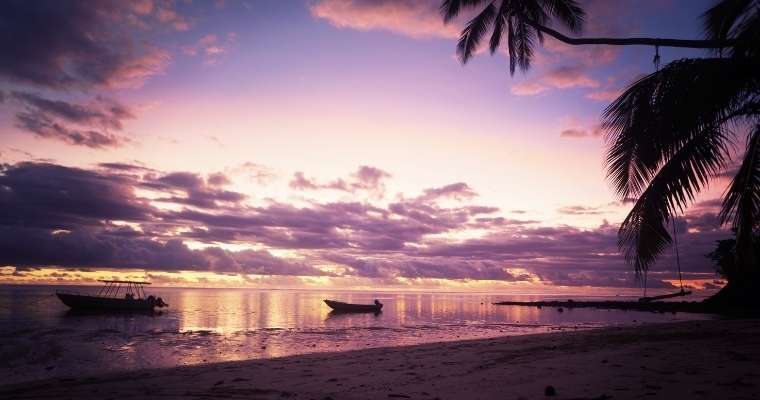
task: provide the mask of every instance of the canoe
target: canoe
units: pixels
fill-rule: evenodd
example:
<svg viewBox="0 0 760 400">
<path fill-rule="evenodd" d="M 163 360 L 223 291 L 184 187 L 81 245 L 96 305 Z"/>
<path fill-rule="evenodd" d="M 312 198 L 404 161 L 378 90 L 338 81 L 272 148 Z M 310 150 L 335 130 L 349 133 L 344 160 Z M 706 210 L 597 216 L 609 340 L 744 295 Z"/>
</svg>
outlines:
<svg viewBox="0 0 760 400">
<path fill-rule="evenodd" d="M 383 304 L 354 304 L 330 300 L 324 300 L 325 303 L 331 308 L 337 312 L 355 312 L 353 313 L 370 312 L 375 313 L 381 311 Z"/>
</svg>

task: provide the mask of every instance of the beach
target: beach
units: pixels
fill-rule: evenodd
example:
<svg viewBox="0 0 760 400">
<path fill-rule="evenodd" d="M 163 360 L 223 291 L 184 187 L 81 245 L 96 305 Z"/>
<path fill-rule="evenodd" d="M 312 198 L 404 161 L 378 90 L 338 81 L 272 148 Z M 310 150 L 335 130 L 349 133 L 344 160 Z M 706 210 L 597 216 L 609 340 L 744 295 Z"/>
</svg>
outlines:
<svg viewBox="0 0 760 400">
<path fill-rule="evenodd" d="M 18 286 L 0 288 L 0 385 L 48 379 L 246 360 L 278 358 L 305 354 L 417 345 L 437 342 L 484 339 L 497 337 L 631 325 L 710 319 L 710 315 L 679 312 L 671 313 L 574 308 L 559 312 L 557 307 L 497 306 L 493 302 L 511 299 L 524 301 L 535 300 L 535 296 L 510 296 L 498 294 L 456 293 L 414 293 L 287 290 L 236 290 L 163 288 L 152 290 L 173 305 L 167 310 L 150 314 L 118 313 L 73 313 L 55 297 L 55 286 Z M 326 297 L 359 303 L 370 303 L 377 297 L 385 304 L 382 313 L 335 314 L 323 301 Z M 80 287 L 75 290 L 90 291 L 96 288 Z M 602 300 L 610 297 L 589 298 Z"/>
<path fill-rule="evenodd" d="M 760 319 L 736 319 L 653 324 L 574 331 L 339 352 L 135 371 L 0 386 L 0 399 L 60 398 L 83 399 L 174 398 L 179 399 L 202 398 L 264 399 L 290 398 L 301 399 L 524 399 L 545 398 L 547 386 L 554 387 L 557 399 L 714 398 L 760 398 Z"/>
</svg>

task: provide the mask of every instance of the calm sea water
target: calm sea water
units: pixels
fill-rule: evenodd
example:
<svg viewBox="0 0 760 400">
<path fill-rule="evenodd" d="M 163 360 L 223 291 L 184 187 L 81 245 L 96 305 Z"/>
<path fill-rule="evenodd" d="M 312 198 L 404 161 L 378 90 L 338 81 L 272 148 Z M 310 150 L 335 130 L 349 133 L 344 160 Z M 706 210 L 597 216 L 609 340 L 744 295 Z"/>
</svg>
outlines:
<svg viewBox="0 0 760 400">
<path fill-rule="evenodd" d="M 162 297 L 171 305 L 167 311 L 153 315 L 83 315 L 71 313 L 53 294 L 61 287 L 43 286 L 0 286 L 0 384 L 43 378 L 73 376 L 111 371 L 285 356 L 298 354 L 424 343 L 622 325 L 706 318 L 692 314 L 667 314 L 585 309 L 567 310 L 561 313 L 551 308 L 496 306 L 490 303 L 501 300 L 539 300 L 550 296 L 514 296 L 491 294 L 436 293 L 409 293 L 284 290 L 153 288 L 148 292 Z M 383 313 L 377 314 L 334 315 L 321 300 L 326 298 L 359 303 L 370 303 L 376 298 L 384 303 Z M 97 291 L 97 288 L 78 288 L 83 291 Z"/>
</svg>

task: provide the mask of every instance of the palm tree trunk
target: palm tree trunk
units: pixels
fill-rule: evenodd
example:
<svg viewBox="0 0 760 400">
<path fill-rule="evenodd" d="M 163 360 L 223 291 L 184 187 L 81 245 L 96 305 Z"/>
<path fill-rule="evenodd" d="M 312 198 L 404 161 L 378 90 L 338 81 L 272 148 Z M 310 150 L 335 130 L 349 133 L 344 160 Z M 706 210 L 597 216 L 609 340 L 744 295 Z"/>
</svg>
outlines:
<svg viewBox="0 0 760 400">
<path fill-rule="evenodd" d="M 696 40 L 640 37 L 626 38 L 608 38 L 604 37 L 590 38 L 573 38 L 565 35 L 555 30 L 532 21 L 528 21 L 529 24 L 539 31 L 569 45 L 612 45 L 618 46 L 635 45 L 642 45 L 668 47 L 711 49 L 718 49 L 732 47 L 736 44 L 734 40 Z"/>
</svg>

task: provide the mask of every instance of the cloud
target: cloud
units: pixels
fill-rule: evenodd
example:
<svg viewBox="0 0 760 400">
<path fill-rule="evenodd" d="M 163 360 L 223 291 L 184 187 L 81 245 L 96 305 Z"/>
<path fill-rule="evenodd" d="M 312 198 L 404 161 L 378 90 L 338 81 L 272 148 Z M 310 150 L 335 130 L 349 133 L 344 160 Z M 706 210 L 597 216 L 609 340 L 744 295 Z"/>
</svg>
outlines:
<svg viewBox="0 0 760 400">
<path fill-rule="evenodd" d="M 597 126 L 589 129 L 575 128 L 564 129 L 560 132 L 560 136 L 564 138 L 575 138 L 596 137 L 600 137 L 603 133 L 602 128 Z"/>
<path fill-rule="evenodd" d="M 107 90 L 141 87 L 151 77 L 163 73 L 173 58 L 169 52 L 151 43 L 147 33 L 165 30 L 187 30 L 192 23 L 175 9 L 176 3 L 172 1 L 103 1 L 85 2 L 69 0 L 35 2 L 15 1 L 4 3 L 0 15 L 0 48 L 3 52 L 3 61 L 0 65 L 0 81 L 19 89 L 3 97 L 14 99 L 13 105 L 22 109 L 15 114 L 15 126 L 42 138 L 57 140 L 68 144 L 99 149 L 118 147 L 133 141 L 117 132 L 123 129 L 122 121 L 136 117 L 132 111 L 116 101 L 97 96 L 88 105 L 69 100 L 77 93 L 90 93 Z M 44 95 L 32 93 L 40 90 Z"/>
<path fill-rule="evenodd" d="M 604 130 L 600 124 L 584 119 L 570 116 L 562 118 L 561 123 L 567 127 L 560 131 L 560 137 L 564 138 L 575 139 L 590 137 L 597 138 L 603 136 Z"/>
<path fill-rule="evenodd" d="M 119 171 L 132 172 L 140 172 L 155 171 L 151 169 L 140 165 L 126 163 L 112 162 L 108 162 L 106 163 L 99 163 L 98 166 L 102 168 L 107 169 Z"/>
<path fill-rule="evenodd" d="M 499 215 L 500 209 L 476 204 L 460 204 L 475 198 L 475 191 L 463 182 L 423 190 L 418 197 L 400 197 L 388 204 L 348 201 L 322 203 L 312 202 L 302 207 L 271 201 L 258 207 L 247 203 L 245 195 L 229 190 L 226 174 L 203 175 L 181 171 L 163 172 L 128 163 L 104 163 L 93 169 L 74 168 L 48 163 L 27 162 L 3 165 L 0 175 L 0 264 L 22 268 L 52 266 L 71 268 L 136 268 L 151 271 L 203 271 L 246 274 L 363 277 L 381 280 L 403 278 L 469 279 L 537 282 L 577 286 L 636 286 L 631 269 L 620 256 L 617 246 L 617 227 L 605 222 L 596 228 L 584 229 L 568 226 L 544 226 L 540 221 L 507 219 Z M 693 214 L 679 222 L 679 242 L 684 272 L 695 276 L 712 273 L 713 268 L 703 256 L 713 248 L 715 239 L 727 237 L 725 229 L 708 230 L 711 216 Z M 666 251 L 649 286 L 669 285 L 666 281 L 674 278 L 672 253 Z M 351 176 L 370 186 L 387 178 L 381 169 L 359 169 Z M 595 207 L 577 205 L 563 210 L 572 213 L 595 213 Z M 293 256 L 277 257 L 276 250 L 285 250 Z M 441 205 L 448 199 L 459 199 L 453 206 Z"/>
<path fill-rule="evenodd" d="M 146 200 L 138 198 L 134 193 L 133 183 L 131 179 L 116 175 L 46 163 L 25 162 L 3 166 L 0 177 L 0 224 L 5 225 L 47 229 L 75 229 L 79 227 L 101 226 L 105 220 L 148 221 L 154 210 Z"/>
<path fill-rule="evenodd" d="M 425 189 L 422 195 L 416 198 L 421 201 L 430 201 L 442 198 L 449 198 L 459 200 L 471 198 L 477 196 L 477 193 L 470 188 L 465 182 L 458 182 L 441 187 Z"/>
<path fill-rule="evenodd" d="M 304 275 L 317 276 L 329 274 L 303 263 L 286 260 L 272 256 L 268 251 L 243 250 L 235 252 L 216 247 L 192 250 L 181 239 L 172 239 L 165 241 L 157 241 L 146 238 L 124 236 L 87 230 L 80 230 L 73 232 L 53 232 L 37 229 L 0 227 L 0 265 L 11 265 L 19 267 L 38 267 L 42 266 L 110 268 L 141 268 L 150 270 L 173 271 L 205 271 L 223 273 L 294 275 Z"/>
<path fill-rule="evenodd" d="M 118 147 L 126 141 L 116 135 L 85 129 L 73 129 L 52 120 L 44 114 L 36 113 L 21 112 L 16 114 L 16 126 L 21 129 L 28 131 L 42 138 L 47 138 L 59 140 L 72 145 L 79 145 L 93 148 Z"/>
<path fill-rule="evenodd" d="M 139 86 L 149 77 L 162 72 L 171 59 L 168 53 L 151 45 L 135 40 L 116 27 L 121 25 L 120 20 L 131 13 L 127 2 L 83 2 L 62 0 L 41 2 L 16 1 L 3 4 L 3 11 L 0 15 L 0 47 L 3 51 L 5 61 L 0 64 L 0 77 L 11 82 L 53 89 L 107 87 L 128 87 Z"/>
<path fill-rule="evenodd" d="M 545 85 L 536 82 L 528 81 L 512 85 L 510 89 L 511 93 L 520 96 L 531 96 L 539 94 L 551 89 Z"/>
<path fill-rule="evenodd" d="M 123 130 L 123 121 L 135 117 L 131 109 L 115 101 L 98 96 L 88 104 L 80 104 L 57 100 L 51 100 L 32 93 L 15 91 L 10 94 L 10 98 L 23 109 L 15 114 L 15 126 L 40 137 L 59 140 L 69 144 L 94 148 L 117 147 L 130 141 L 126 137 L 109 132 Z"/>
<path fill-rule="evenodd" d="M 578 206 L 568 206 L 558 209 L 559 214 L 574 215 L 597 215 L 605 213 L 598 207 L 591 207 L 576 205 Z"/>
<path fill-rule="evenodd" d="M 202 37 L 194 44 L 182 47 L 183 53 L 189 56 L 202 56 L 204 59 L 204 63 L 208 65 L 215 65 L 220 61 L 222 56 L 226 54 L 237 41 L 237 35 L 231 32 L 220 38 L 219 35 L 213 34 L 208 34 Z"/>
<path fill-rule="evenodd" d="M 222 187 L 230 183 L 229 179 L 222 173 L 211 174 L 206 180 L 198 174 L 187 172 L 173 172 L 163 175 L 148 175 L 143 177 L 143 181 L 138 184 L 142 187 L 160 191 L 169 195 L 156 198 L 155 201 L 177 204 L 182 204 L 199 208 L 215 209 L 227 206 L 232 206 L 245 200 L 247 196 L 241 193 L 223 189 Z"/>
<path fill-rule="evenodd" d="M 118 130 L 122 129 L 122 121 L 126 119 L 131 119 L 135 117 L 132 111 L 127 107 L 113 100 L 97 97 L 89 105 L 81 105 L 58 100 L 50 100 L 35 94 L 17 91 L 12 93 L 12 97 L 34 112 L 41 112 L 68 122 L 79 124 L 93 125 L 102 127 L 106 129 L 114 129 Z"/>
<path fill-rule="evenodd" d="M 594 88 L 599 86 L 599 82 L 588 76 L 585 71 L 584 67 L 575 65 L 577 66 L 563 66 L 552 69 L 541 78 L 542 82 L 553 87 L 562 89 L 578 87 L 589 87 Z"/>
<path fill-rule="evenodd" d="M 188 19 L 184 17 L 171 8 L 171 2 L 160 2 L 156 8 L 155 13 L 156 19 L 163 24 L 169 25 L 178 31 L 185 31 L 189 30 L 191 23 Z"/>
<path fill-rule="evenodd" d="M 604 102 L 610 102 L 614 100 L 621 95 L 623 91 L 620 89 L 614 89 L 610 90 L 606 90 L 596 91 L 588 93 L 585 97 L 592 100 Z"/>
<path fill-rule="evenodd" d="M 431 0 L 318 0 L 310 6 L 311 15 L 324 20 L 339 28 L 348 28 L 363 31 L 382 30 L 416 38 L 427 38 L 431 37 L 448 38 L 458 38 L 461 27 L 456 24 L 444 25 L 439 10 L 440 2 Z"/>
<path fill-rule="evenodd" d="M 364 190 L 381 197 L 385 189 L 383 180 L 392 176 L 387 172 L 371 166 L 361 166 L 346 179 L 341 178 L 325 183 L 318 183 L 315 179 L 306 177 L 303 172 L 295 172 L 292 179 L 289 184 L 289 187 L 296 190 L 322 190 L 324 189 L 348 192 L 354 192 L 360 190 Z"/>
<path fill-rule="evenodd" d="M 228 175 L 241 176 L 251 181 L 261 184 L 268 182 L 277 175 L 274 170 L 266 166 L 251 162 L 246 162 L 239 165 L 225 169 L 225 171 Z"/>
<path fill-rule="evenodd" d="M 572 66 L 562 66 L 554 68 L 543 74 L 533 81 L 523 82 L 512 86 L 510 90 L 513 94 L 521 96 L 530 96 L 537 95 L 552 89 L 589 88 L 595 88 L 600 86 L 599 82 L 588 75 L 585 67 L 578 65 Z"/>
</svg>

